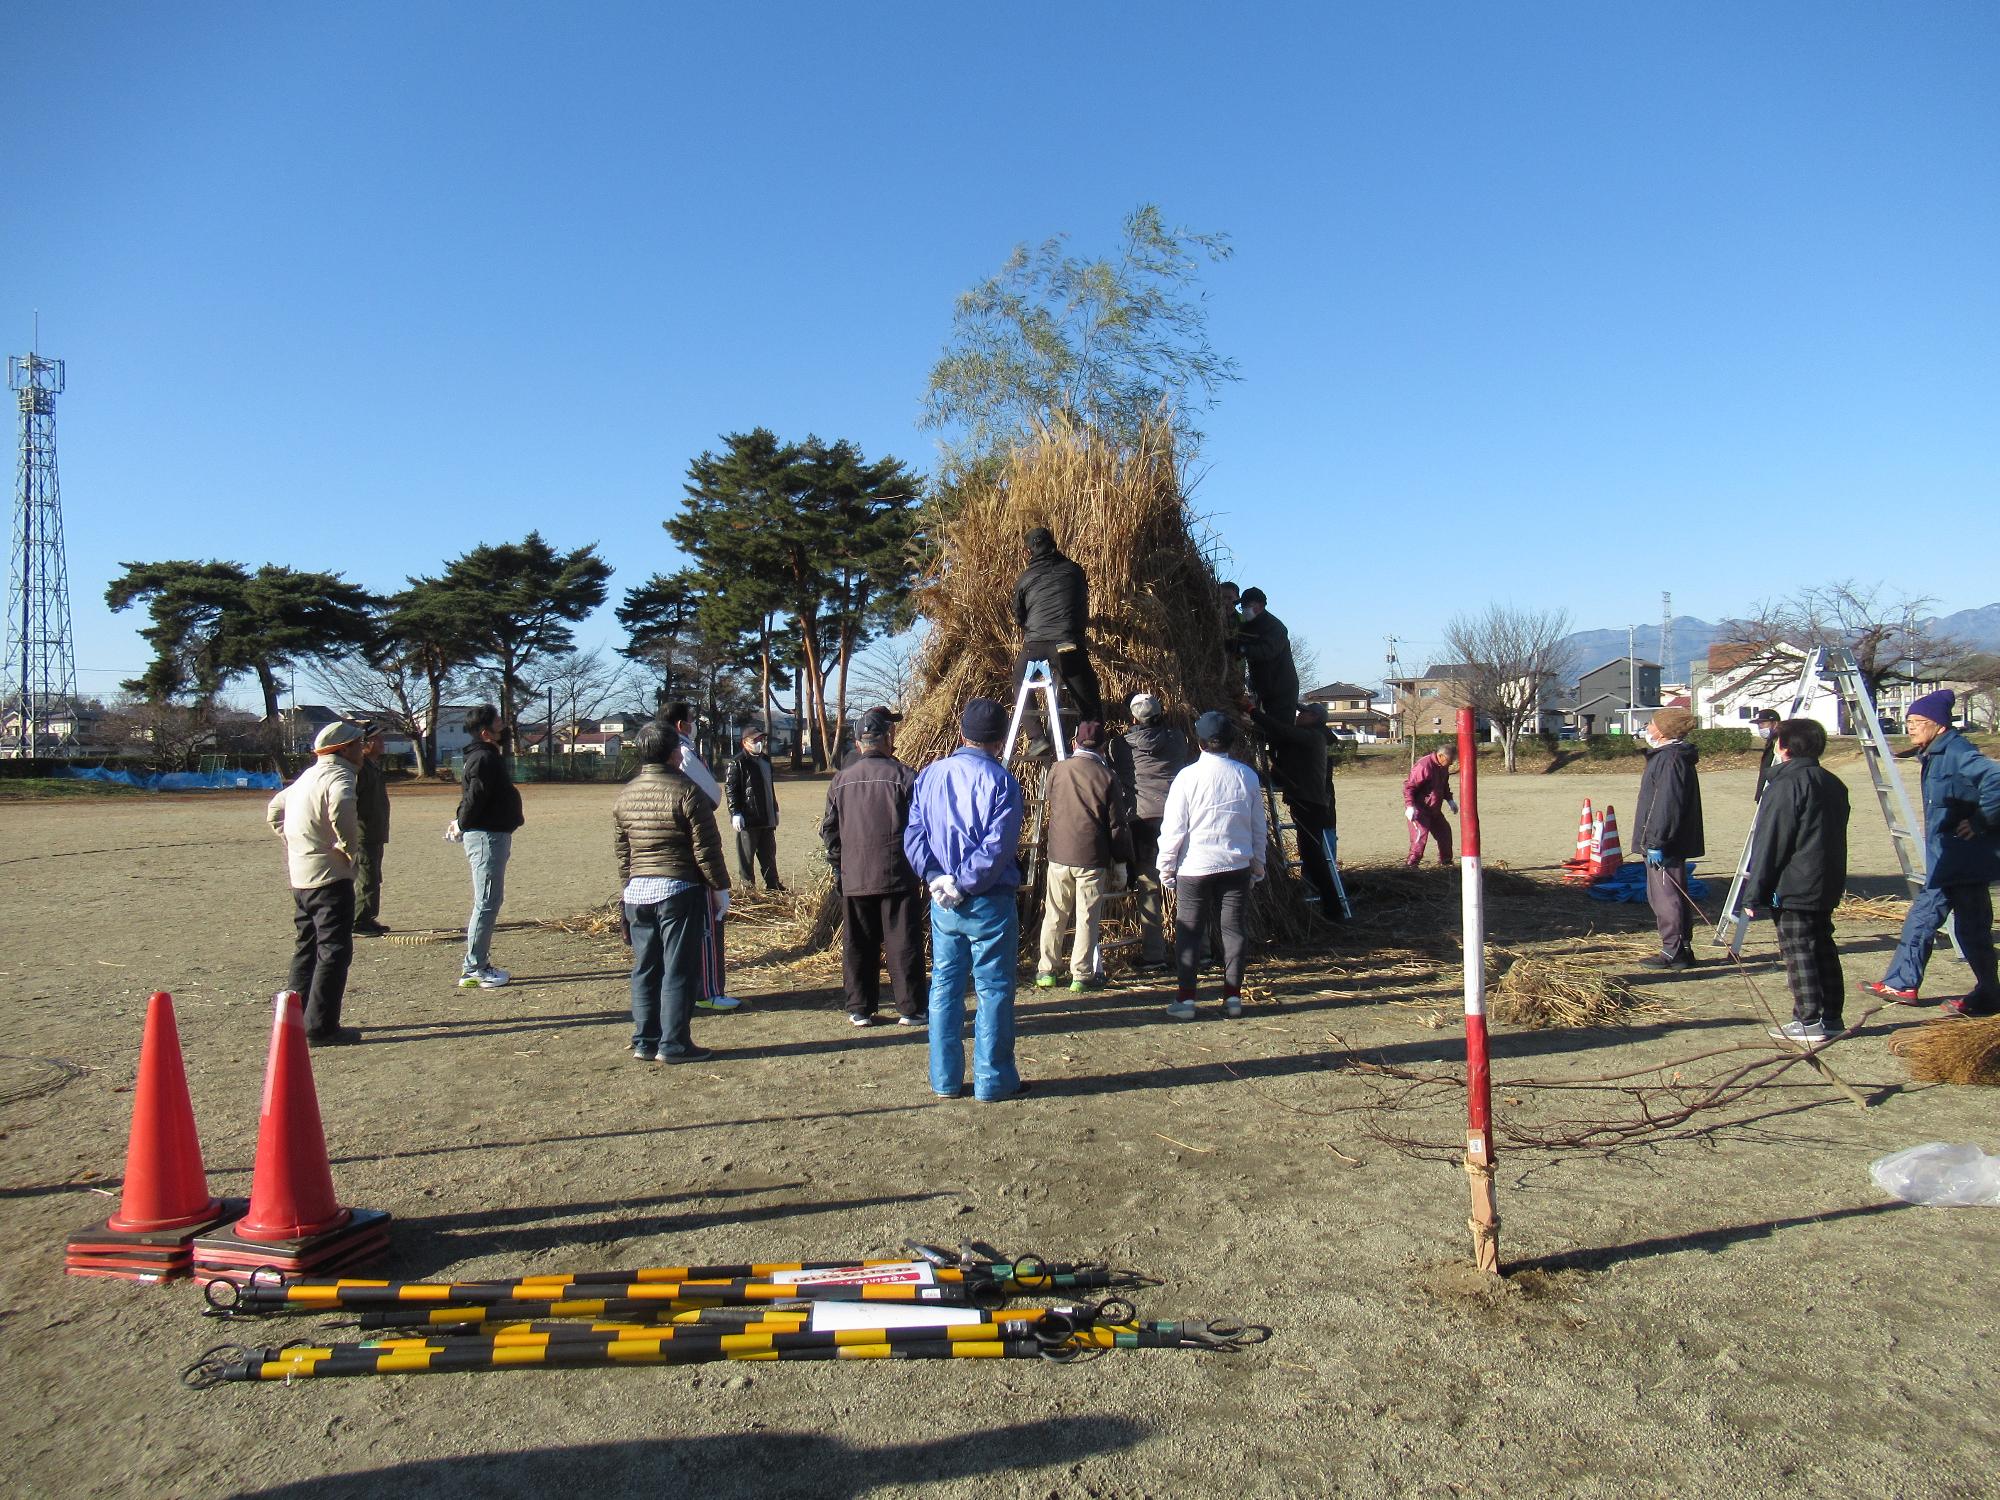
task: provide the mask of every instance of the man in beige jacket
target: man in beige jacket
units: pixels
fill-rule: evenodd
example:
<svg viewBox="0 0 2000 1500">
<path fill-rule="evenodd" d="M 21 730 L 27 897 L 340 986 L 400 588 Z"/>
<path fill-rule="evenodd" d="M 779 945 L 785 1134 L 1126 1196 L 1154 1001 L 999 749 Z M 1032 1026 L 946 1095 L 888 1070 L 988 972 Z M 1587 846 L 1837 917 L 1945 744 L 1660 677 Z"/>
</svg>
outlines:
<svg viewBox="0 0 2000 1500">
<path fill-rule="evenodd" d="M 360 726 L 338 720 L 321 731 L 314 741 L 314 762 L 267 804 L 267 822 L 285 842 L 294 906 L 296 941 L 288 988 L 304 997 L 304 1022 L 309 1042 L 342 1045 L 360 1040 L 358 1030 L 340 1027 L 340 1012 L 351 959 L 355 895 L 355 861 L 361 845 L 357 808 L 357 769 L 365 740 Z"/>
</svg>

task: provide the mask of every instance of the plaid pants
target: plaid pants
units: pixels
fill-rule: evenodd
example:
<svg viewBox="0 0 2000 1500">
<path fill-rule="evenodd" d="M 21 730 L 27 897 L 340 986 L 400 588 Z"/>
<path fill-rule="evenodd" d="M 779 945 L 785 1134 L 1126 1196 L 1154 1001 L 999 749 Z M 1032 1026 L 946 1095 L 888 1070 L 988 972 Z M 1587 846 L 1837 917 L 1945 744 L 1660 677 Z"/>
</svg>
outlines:
<svg viewBox="0 0 2000 1500">
<path fill-rule="evenodd" d="M 1825 911 L 1797 911 L 1781 908 L 1776 913 L 1777 938 L 1793 1003 L 1794 1018 L 1803 1025 L 1823 1025 L 1830 1033 L 1844 1029 L 1843 1013 L 1844 983 L 1838 952 L 1834 941 L 1832 915 Z"/>
</svg>

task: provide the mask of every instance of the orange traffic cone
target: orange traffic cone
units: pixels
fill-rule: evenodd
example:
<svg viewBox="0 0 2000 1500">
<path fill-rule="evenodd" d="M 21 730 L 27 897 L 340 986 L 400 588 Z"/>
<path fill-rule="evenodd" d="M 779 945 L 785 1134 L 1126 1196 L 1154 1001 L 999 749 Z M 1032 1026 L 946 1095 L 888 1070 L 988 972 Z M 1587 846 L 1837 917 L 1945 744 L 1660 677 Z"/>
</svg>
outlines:
<svg viewBox="0 0 2000 1500">
<path fill-rule="evenodd" d="M 191 1271 L 190 1241 L 199 1233 L 216 1227 L 242 1208 L 210 1196 L 188 1089 L 171 995 L 158 991 L 150 996 L 135 1088 L 122 1197 L 118 1212 L 96 1229 L 72 1236 L 66 1244 L 65 1269 L 71 1274 L 159 1281 Z"/>
<path fill-rule="evenodd" d="M 1607 879 L 1618 873 L 1622 863 L 1622 851 L 1614 808 L 1607 804 L 1597 842 L 1596 856 L 1591 867 L 1591 880 Z"/>
<path fill-rule="evenodd" d="M 260 1113 L 258 1145 L 248 1212 L 225 1231 L 201 1236 L 194 1245 L 194 1270 L 200 1277 L 236 1279 L 265 1266 L 290 1276 L 353 1263 L 386 1248 L 388 1214 L 342 1207 L 335 1194 L 298 995 L 289 991 L 278 994 Z"/>
<path fill-rule="evenodd" d="M 1595 846 L 1595 823 L 1591 801 L 1586 797 L 1583 801 L 1579 818 L 1574 856 L 1564 862 L 1563 880 L 1567 883 L 1575 883 L 1588 879 Z"/>
</svg>

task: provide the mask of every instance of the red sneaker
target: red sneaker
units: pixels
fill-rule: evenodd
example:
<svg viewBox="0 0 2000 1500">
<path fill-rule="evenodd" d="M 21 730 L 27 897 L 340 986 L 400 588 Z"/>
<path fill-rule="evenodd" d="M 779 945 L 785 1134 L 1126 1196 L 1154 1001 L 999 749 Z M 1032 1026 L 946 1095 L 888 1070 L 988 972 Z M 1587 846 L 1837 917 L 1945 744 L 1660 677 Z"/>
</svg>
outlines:
<svg viewBox="0 0 2000 1500">
<path fill-rule="evenodd" d="M 1956 998 L 1942 1002 L 1940 1009 L 1949 1014 L 1964 1018 L 1978 1018 L 1994 1016 L 2000 1012 L 1992 1009 L 1976 1008 L 1968 998 Z"/>
<path fill-rule="evenodd" d="M 1897 1004 L 1909 1006 L 1921 1005 L 1916 989 L 1899 989 L 1891 987 L 1881 981 L 1860 983 L 1859 988 L 1864 992 Z"/>
</svg>

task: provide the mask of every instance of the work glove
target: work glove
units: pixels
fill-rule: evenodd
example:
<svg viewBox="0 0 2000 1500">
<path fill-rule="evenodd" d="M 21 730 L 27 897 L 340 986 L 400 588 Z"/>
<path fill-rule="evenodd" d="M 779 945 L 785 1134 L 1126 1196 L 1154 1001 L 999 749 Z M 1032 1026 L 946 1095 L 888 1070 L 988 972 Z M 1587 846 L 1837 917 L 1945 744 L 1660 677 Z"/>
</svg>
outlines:
<svg viewBox="0 0 2000 1500">
<path fill-rule="evenodd" d="M 1251 870 L 1251 880 L 1253 885 L 1261 882 L 1265 879 L 1266 873 L 1265 867 L 1261 865 L 1252 865 Z"/>
<path fill-rule="evenodd" d="M 1119 893 L 1127 889 L 1128 885 L 1127 867 L 1121 863 L 1114 863 L 1108 870 L 1104 889 L 1109 893 Z"/>
<path fill-rule="evenodd" d="M 740 814 L 733 814 L 731 817 L 732 828 L 737 832 L 741 832 L 746 831 L 746 824 L 744 816 Z"/>
<path fill-rule="evenodd" d="M 1645 862 L 1651 866 L 1663 866 L 1666 862 L 1663 850 L 1656 848 L 1652 848 L 1645 851 Z"/>
<path fill-rule="evenodd" d="M 1459 805 L 1454 798 L 1447 798 L 1447 803 L 1452 814 L 1455 816 L 1459 814 Z"/>
<path fill-rule="evenodd" d="M 828 861 L 828 866 L 834 885 L 838 890 L 841 880 L 841 867 L 837 861 Z"/>
<path fill-rule="evenodd" d="M 1163 892 L 1174 893 L 1176 885 L 1176 875 L 1163 873 L 1160 877 L 1160 886 Z"/>
<path fill-rule="evenodd" d="M 711 909 L 714 917 L 718 922 L 726 918 L 731 902 L 731 892 L 727 889 L 711 891 Z"/>
<path fill-rule="evenodd" d="M 1406 805 L 1405 810 L 1405 814 L 1406 822 L 1414 823 L 1416 819 L 1417 813 L 1415 807 Z"/>
<path fill-rule="evenodd" d="M 948 910 L 954 910 L 964 899 L 963 894 L 956 885 L 954 878 L 948 875 L 941 875 L 929 881 L 929 888 L 935 902 Z"/>
<path fill-rule="evenodd" d="M 462 831 L 458 821 L 455 817 L 447 825 L 444 835 L 444 840 L 452 842 L 458 842 L 462 840 Z"/>
</svg>

